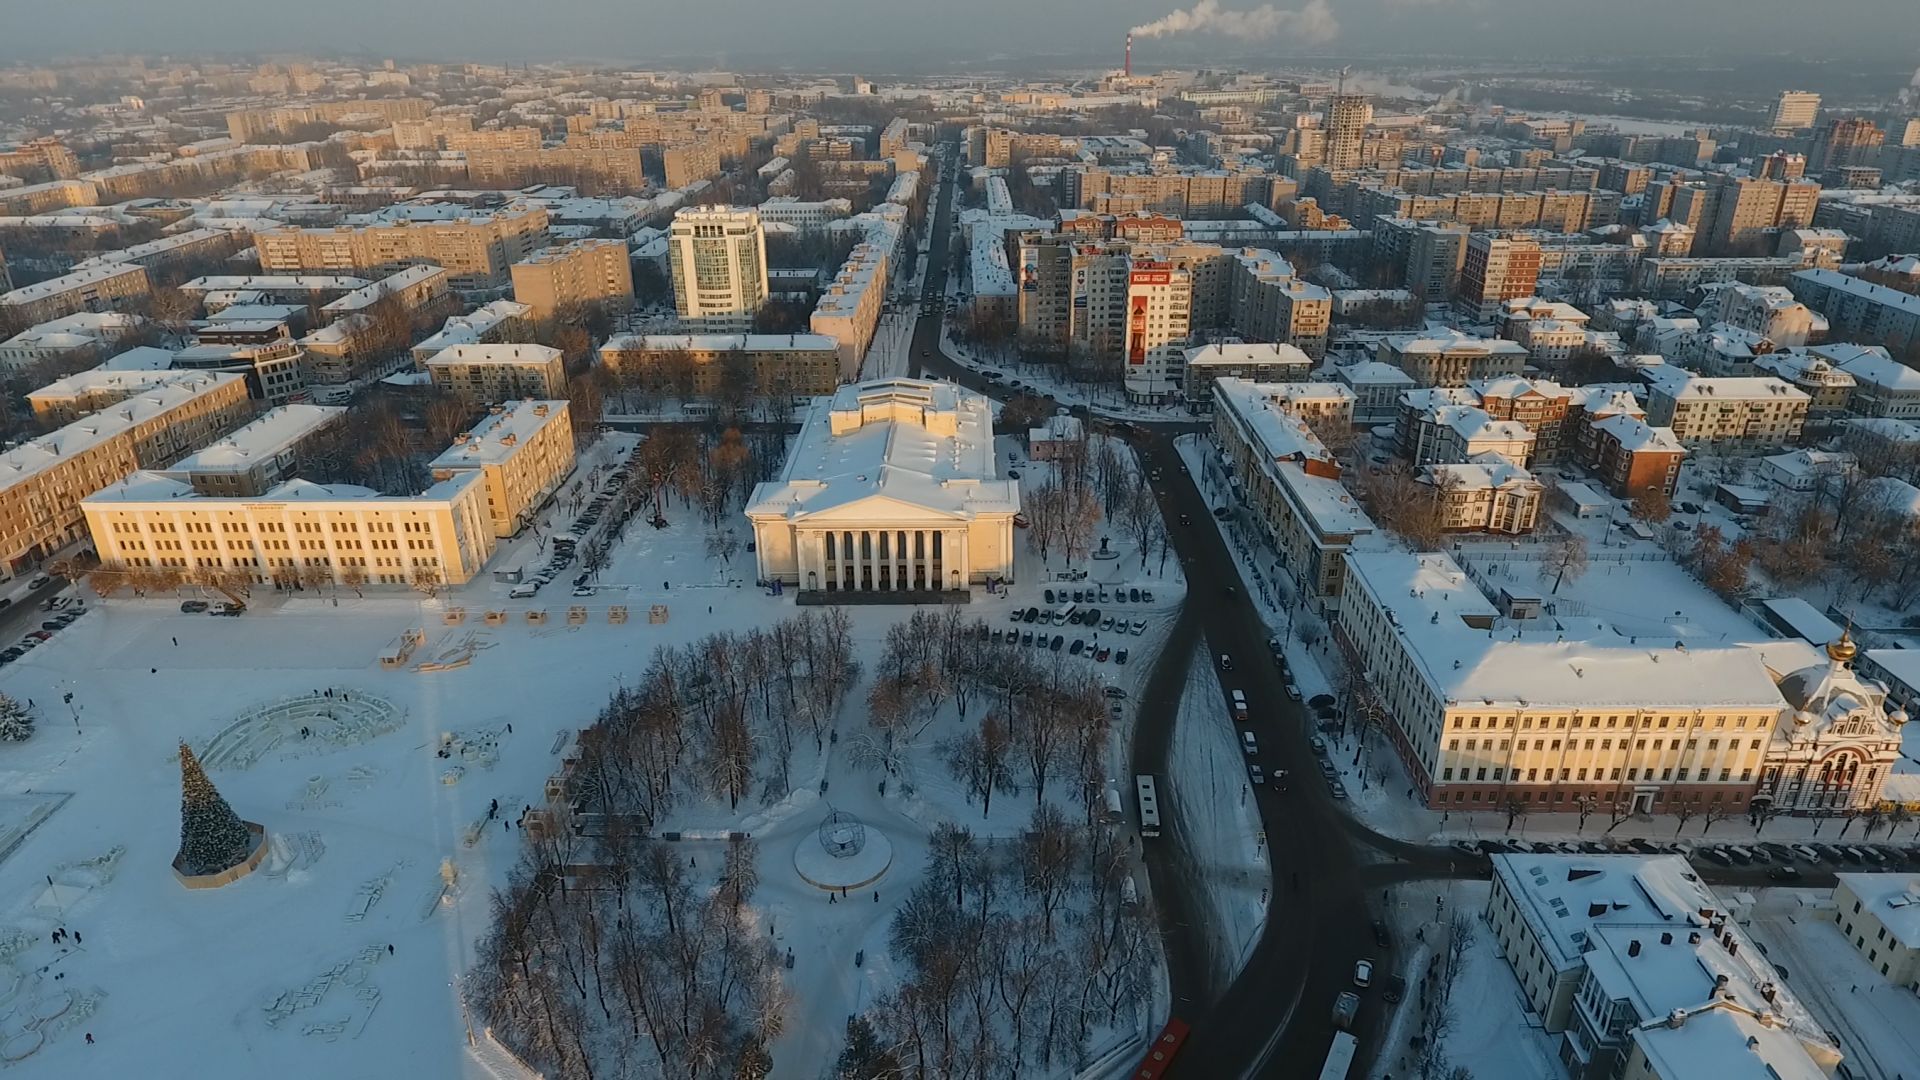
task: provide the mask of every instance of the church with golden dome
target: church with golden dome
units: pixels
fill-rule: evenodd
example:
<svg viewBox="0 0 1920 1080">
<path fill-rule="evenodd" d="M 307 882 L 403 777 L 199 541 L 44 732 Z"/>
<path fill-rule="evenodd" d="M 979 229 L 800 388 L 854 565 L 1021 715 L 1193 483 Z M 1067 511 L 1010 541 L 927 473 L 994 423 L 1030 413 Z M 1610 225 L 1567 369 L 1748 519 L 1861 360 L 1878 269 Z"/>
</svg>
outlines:
<svg viewBox="0 0 1920 1080">
<path fill-rule="evenodd" d="M 1852 666 L 1858 650 L 1849 632 L 1826 646 L 1827 661 L 1789 672 L 1777 685 L 1789 712 L 1775 730 L 1765 756 L 1760 783 L 1752 801 L 1756 807 L 1770 806 L 1776 813 L 1820 815 L 1843 814 L 1867 809 L 1881 802 L 1883 786 L 1900 756 L 1901 730 L 1910 718 L 1896 705 L 1889 709 L 1887 686 L 1856 674 Z"/>
</svg>

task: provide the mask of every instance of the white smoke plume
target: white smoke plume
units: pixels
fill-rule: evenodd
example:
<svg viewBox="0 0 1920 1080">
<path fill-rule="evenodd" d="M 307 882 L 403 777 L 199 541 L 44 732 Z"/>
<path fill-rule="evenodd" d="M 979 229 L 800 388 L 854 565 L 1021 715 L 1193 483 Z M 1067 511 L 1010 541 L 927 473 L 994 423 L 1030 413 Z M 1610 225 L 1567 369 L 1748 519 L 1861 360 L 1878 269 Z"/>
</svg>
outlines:
<svg viewBox="0 0 1920 1080">
<path fill-rule="evenodd" d="M 1248 10 L 1224 10 L 1216 0 L 1200 0 L 1192 8 L 1175 11 L 1157 20 L 1132 28 L 1134 37 L 1146 38 L 1198 32 L 1212 33 L 1253 40 L 1261 40 L 1284 34 L 1302 43 L 1319 44 L 1332 40 L 1339 34 L 1339 23 L 1326 0 L 1310 0 L 1298 10 L 1279 9 L 1270 3 Z"/>
</svg>

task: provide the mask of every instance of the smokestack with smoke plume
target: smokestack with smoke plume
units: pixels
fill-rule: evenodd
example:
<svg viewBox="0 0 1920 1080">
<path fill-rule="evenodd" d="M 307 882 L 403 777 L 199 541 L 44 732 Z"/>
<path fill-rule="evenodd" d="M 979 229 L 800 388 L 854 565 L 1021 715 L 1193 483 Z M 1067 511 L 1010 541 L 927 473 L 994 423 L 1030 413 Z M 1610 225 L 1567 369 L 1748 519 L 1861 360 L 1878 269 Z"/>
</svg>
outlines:
<svg viewBox="0 0 1920 1080">
<path fill-rule="evenodd" d="M 1157 20 L 1133 28 L 1132 33 L 1146 39 L 1188 33 L 1214 33 L 1261 41 L 1283 33 L 1303 44 L 1324 44 L 1339 34 L 1339 23 L 1326 0 L 1310 0 L 1298 10 L 1279 9 L 1270 3 L 1249 10 L 1229 10 L 1221 8 L 1217 0 L 1200 0 L 1192 8 L 1175 11 Z"/>
<path fill-rule="evenodd" d="M 1133 41 L 1133 35 L 1130 31 L 1126 38 L 1124 69 L 1124 77 L 1131 79 L 1131 52 Z"/>
</svg>

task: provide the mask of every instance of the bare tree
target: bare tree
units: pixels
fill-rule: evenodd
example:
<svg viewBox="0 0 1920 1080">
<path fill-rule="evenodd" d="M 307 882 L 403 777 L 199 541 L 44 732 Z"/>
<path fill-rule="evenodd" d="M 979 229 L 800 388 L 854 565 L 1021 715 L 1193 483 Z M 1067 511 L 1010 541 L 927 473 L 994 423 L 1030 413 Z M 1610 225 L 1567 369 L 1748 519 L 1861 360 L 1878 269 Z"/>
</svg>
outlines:
<svg viewBox="0 0 1920 1080">
<path fill-rule="evenodd" d="M 1584 574 L 1588 565 L 1588 552 L 1585 540 L 1576 534 L 1566 533 L 1556 537 L 1548 544 L 1543 564 L 1546 570 L 1554 574 L 1554 582 L 1551 591 L 1556 596 L 1559 588 L 1569 578 L 1576 580 Z"/>
</svg>

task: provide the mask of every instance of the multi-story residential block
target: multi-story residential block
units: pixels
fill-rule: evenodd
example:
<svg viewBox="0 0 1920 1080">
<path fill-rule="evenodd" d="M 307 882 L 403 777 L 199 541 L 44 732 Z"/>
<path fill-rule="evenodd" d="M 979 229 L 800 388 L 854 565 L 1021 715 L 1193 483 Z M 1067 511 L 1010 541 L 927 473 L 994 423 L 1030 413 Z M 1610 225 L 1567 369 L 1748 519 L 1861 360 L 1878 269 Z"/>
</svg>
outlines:
<svg viewBox="0 0 1920 1080">
<path fill-rule="evenodd" d="M 1655 300 L 1680 300 L 1702 284 L 1735 281 L 1758 285 L 1790 285 L 1790 278 L 1806 266 L 1804 256 L 1796 255 L 1788 257 L 1763 256 L 1718 258 L 1698 257 L 1649 257 L 1641 259 L 1635 269 L 1631 289 Z M 1809 302 L 1809 306 L 1818 309 L 1819 305 Z"/>
<path fill-rule="evenodd" d="M 488 303 L 467 314 L 450 316 L 439 331 L 413 346 L 411 352 L 417 369 L 425 370 L 426 361 L 443 350 L 459 345 L 496 344 L 512 340 L 526 333 L 532 309 L 527 305 L 507 300 L 499 300 Z M 537 396 L 554 397 L 556 393 L 545 393 Z"/>
<path fill-rule="evenodd" d="M 241 110 L 227 114 L 226 121 L 230 138 L 241 143 L 259 140 L 264 136 L 283 136 L 313 124 L 348 124 L 362 118 L 377 118 L 389 121 L 420 121 L 427 117 L 430 102 L 417 98 L 366 98 L 341 101 Z"/>
<path fill-rule="evenodd" d="M 1838 873 L 1831 897 L 1836 925 L 1861 957 L 1892 985 L 1920 993 L 1920 889 L 1911 873 Z"/>
<path fill-rule="evenodd" d="M 1478 406 L 1494 420 L 1517 422 L 1535 434 L 1531 461 L 1550 465 L 1561 460 L 1569 442 L 1566 431 L 1568 415 L 1572 407 L 1573 393 L 1566 388 L 1547 380 L 1530 380 L 1515 376 L 1471 381 L 1468 386 L 1478 398 Z"/>
<path fill-rule="evenodd" d="M 434 385 L 482 402 L 495 403 L 527 398 L 556 399 L 566 396 L 565 356 L 556 348 L 534 344 L 473 344 L 448 346 L 427 359 L 424 365 Z"/>
<path fill-rule="evenodd" d="M 1192 273 L 1184 267 L 1148 259 L 1134 259 L 1127 276 L 1125 337 L 1123 351 L 1125 373 L 1123 383 L 1128 399 L 1136 403 L 1163 402 L 1180 391 L 1179 363 L 1191 329 Z"/>
<path fill-rule="evenodd" d="M 223 374 L 172 373 L 170 378 L 154 380 L 49 434 L 0 453 L 0 558 L 15 570 L 51 555 L 84 534 L 80 499 L 140 469 L 163 467 L 232 429 L 251 413 L 245 383 L 239 376 Z"/>
<path fill-rule="evenodd" d="M 575 465 L 575 446 L 568 401 L 528 399 L 493 406 L 483 419 L 428 465 L 435 481 L 448 481 L 461 472 L 479 472 L 484 478 L 485 505 L 496 536 L 504 539 L 518 534 L 544 502 L 560 487 Z"/>
<path fill-rule="evenodd" d="M 1817 175 L 1825 175 L 1851 166 L 1872 165 L 1886 134 L 1870 120 L 1859 117 L 1834 117 L 1815 135 L 1807 168 Z"/>
<path fill-rule="evenodd" d="M 1325 156 L 1326 168 L 1333 171 L 1358 169 L 1362 163 L 1362 147 L 1366 129 L 1372 121 L 1372 107 L 1370 99 L 1363 95 L 1337 95 L 1329 101 L 1327 109 Z"/>
<path fill-rule="evenodd" d="M 721 175 L 724 170 L 723 145 L 717 140 L 696 139 L 679 143 L 667 148 L 663 155 L 666 185 L 669 189 L 678 190 L 686 188 L 702 180 L 708 180 Z"/>
<path fill-rule="evenodd" d="M 217 260 L 227 257 L 246 245 L 247 234 L 243 230 L 198 228 L 161 237 L 157 239 L 97 255 L 74 264 L 75 271 L 115 265 L 139 265 L 153 272 L 175 264 Z"/>
<path fill-rule="evenodd" d="M 1435 489 L 1442 503 L 1442 527 L 1448 531 L 1478 531 L 1514 536 L 1533 532 L 1544 500 L 1544 486 L 1525 469 L 1495 456 L 1486 461 L 1431 465 L 1422 470 L 1419 481 Z"/>
<path fill-rule="evenodd" d="M 1377 359 L 1404 370 L 1419 386 L 1463 387 L 1473 380 L 1518 374 L 1528 359 L 1527 349 L 1517 342 L 1476 337 L 1452 329 L 1441 332 L 1392 335 L 1380 340 Z"/>
<path fill-rule="evenodd" d="M 610 370 L 666 393 L 682 389 L 695 396 L 712 397 L 723 389 L 729 379 L 737 378 L 759 395 L 774 397 L 811 397 L 832 394 L 841 382 L 840 345 L 836 338 L 821 334 L 698 334 L 690 335 L 617 335 L 599 348 L 601 363 Z"/>
<path fill-rule="evenodd" d="M 106 567 L 167 569 L 180 572 L 239 571 L 259 584 L 295 582 L 311 570 L 323 571 L 335 585 L 459 585 L 473 578 L 494 550 L 495 538 L 486 507 L 486 484 L 479 471 L 462 471 L 413 496 L 388 496 L 354 485 L 323 485 L 297 479 L 280 484 L 259 496 L 232 498 L 204 495 L 183 481 L 143 470 L 87 496 L 80 504 L 96 551 Z"/>
<path fill-rule="evenodd" d="M 1733 917 L 1733 909 L 1710 890 L 1680 855 L 1495 855 L 1493 881 L 1484 917 L 1521 987 L 1531 1021 L 1560 1039 L 1556 1057 L 1571 1079 L 1621 1077 L 1630 1080 L 1679 1080 L 1700 1075 L 1700 1062 L 1731 1075 L 1812 1080 L 1833 1075 L 1843 1054 Z"/>
<path fill-rule="evenodd" d="M 971 584 L 1014 580 L 1014 519 L 1020 510 L 1019 483 L 998 475 L 990 401 L 982 395 L 948 384 L 915 379 L 888 379 L 845 385 L 830 396 L 815 399 L 779 478 L 756 485 L 745 512 L 753 527 L 759 578 L 792 583 L 808 593 L 892 592 L 908 603 L 926 593 L 968 589 Z"/>
<path fill-rule="evenodd" d="M 828 336 L 838 341 L 841 380 L 857 379 L 884 310 L 892 266 L 893 243 L 897 241 L 898 230 L 883 229 L 870 232 L 867 239 L 856 245 L 821 296 L 808 320 L 811 334 Z"/>
<path fill-rule="evenodd" d="M 1376 531 L 1373 522 L 1340 482 L 1341 466 L 1304 420 L 1279 399 L 1292 384 L 1263 385 L 1229 377 L 1215 380 L 1214 435 L 1232 471 L 1232 481 L 1298 587 L 1324 609 L 1339 605 L 1344 574 L 1342 564 L 1355 540 Z"/>
<path fill-rule="evenodd" d="M 1316 360 L 1324 357 L 1331 324 L 1332 295 L 1327 289 L 1298 279 L 1290 262 L 1269 251 L 1246 248 L 1234 257 L 1231 307 L 1235 331 L 1248 339 L 1292 344 Z"/>
<path fill-rule="evenodd" d="M 745 332 L 751 330 L 753 318 L 768 296 L 764 231 L 756 209 L 701 206 L 677 210 L 670 229 L 669 243 L 676 308 L 682 322 L 713 332 Z"/>
<path fill-rule="evenodd" d="M 1770 128 L 1775 134 L 1790 134 L 1813 126 L 1821 101 L 1821 95 L 1813 92 L 1787 90 L 1781 93 L 1772 114 Z"/>
<path fill-rule="evenodd" d="M 120 341 L 139 330 L 146 320 L 136 315 L 107 312 L 96 313 L 82 311 L 36 325 L 0 342 L 0 371 L 20 373 L 44 363 L 51 363 L 69 371 L 84 365 L 115 348 Z"/>
<path fill-rule="evenodd" d="M 563 311 L 592 306 L 621 314 L 632 308 L 634 296 L 628 247 L 623 239 L 585 239 L 547 248 L 510 267 L 515 302 L 529 306 L 534 320 L 548 320 Z"/>
<path fill-rule="evenodd" d="M 156 472 L 189 483 L 194 490 L 209 496 L 250 497 L 263 495 L 271 488 L 294 477 L 302 448 L 314 438 L 345 423 L 346 408 L 299 404 L 275 407 L 244 426 Z"/>
<path fill-rule="evenodd" d="M 449 220 L 324 229 L 290 227 L 259 232 L 254 239 L 262 270 L 270 275 L 320 272 L 389 275 L 416 263 L 429 263 L 445 268 L 452 288 L 462 291 L 500 290 L 509 284 L 511 266 L 547 245 L 548 218 L 544 210 L 531 209 Z"/>
<path fill-rule="evenodd" d="M 1813 418 L 1829 418 L 1848 413 L 1856 392 L 1856 379 L 1852 374 L 1811 352 L 1793 349 L 1777 351 L 1757 357 L 1753 362 L 1754 374 L 1776 377 L 1807 394 L 1810 399 L 1808 415 Z"/>
<path fill-rule="evenodd" d="M 137 264 L 112 264 L 73 272 L 0 294 L 0 316 L 16 327 L 23 329 L 81 312 L 125 311 L 140 304 L 152 291 L 146 268 Z"/>
<path fill-rule="evenodd" d="M 584 193 L 602 195 L 629 195 L 646 189 L 641 150 L 633 148 L 569 146 L 564 147 L 520 149 L 494 148 L 469 150 L 466 155 L 469 182 L 478 188 L 513 189 L 539 183 L 563 182 L 580 188 Z"/>
<path fill-rule="evenodd" d="M 1519 422 L 1495 420 L 1478 406 L 1460 403 L 1434 404 L 1435 391 L 1410 391 L 1403 400 L 1401 420 L 1397 430 L 1403 435 L 1401 445 L 1414 466 L 1462 463 L 1493 458 L 1524 468 L 1532 457 L 1536 435 Z"/>
<path fill-rule="evenodd" d="M 1637 813 L 1666 812 L 1684 803 L 1742 813 L 1759 777 L 1766 745 L 1786 708 L 1757 651 L 1745 647 L 1649 646 L 1612 635 L 1591 641 L 1491 633 L 1506 616 L 1446 553 L 1350 553 L 1346 558 L 1347 581 L 1335 632 L 1354 665 L 1372 673 L 1370 687 L 1385 711 L 1390 737 L 1416 788 L 1432 807 L 1497 809 L 1510 802 L 1531 807 L 1624 806 Z"/>
<path fill-rule="evenodd" d="M 422 264 L 407 267 L 362 288 L 355 290 L 325 304 L 320 308 L 319 317 L 325 323 L 356 314 L 371 314 L 384 302 L 394 305 L 409 318 L 428 318 L 456 307 L 457 301 L 450 288 L 450 278 L 446 270 L 438 266 Z"/>
<path fill-rule="evenodd" d="M 1764 337 L 1777 346 L 1797 346 L 1822 341 L 1829 330 L 1827 319 L 1796 299 L 1790 289 L 1780 286 L 1755 286 L 1738 283 L 1714 283 L 1702 287 L 1703 301 L 1694 310 L 1704 324 L 1725 323 Z"/>
<path fill-rule="evenodd" d="M 1506 301 L 1498 312 L 1500 337 L 1520 342 L 1536 365 L 1551 369 L 1562 365 L 1592 340 L 1588 330 L 1589 316 L 1569 304 L 1539 300 L 1536 296 Z"/>
<path fill-rule="evenodd" d="M 202 336 L 200 343 L 172 352 L 168 364 L 173 370 L 216 372 L 240 375 L 245 381 L 248 393 L 253 399 L 275 406 L 307 400 L 312 381 L 306 349 L 297 342 L 281 339 L 249 343 L 214 343 Z"/>
<path fill-rule="evenodd" d="M 1373 241 L 1377 259 L 1387 265 L 1399 268 L 1408 289 L 1418 301 L 1424 303 L 1443 302 L 1453 296 L 1460 279 L 1469 237 L 1469 228 L 1461 223 L 1383 216 L 1375 218 Z"/>
<path fill-rule="evenodd" d="M 1679 469 L 1687 451 L 1670 428 L 1650 426 L 1637 416 L 1622 412 L 1594 419 L 1585 425 L 1583 445 L 1588 450 L 1581 460 L 1617 497 L 1630 499 L 1653 493 L 1671 497 L 1676 490 Z"/>
<path fill-rule="evenodd" d="M 1775 377 L 1698 378 L 1683 370 L 1664 367 L 1649 370 L 1645 375 L 1651 389 L 1647 405 L 1648 423 L 1669 429 L 1685 445 L 1714 444 L 1735 449 L 1759 449 L 1783 446 L 1800 438 L 1812 401 L 1807 393 Z"/>
<path fill-rule="evenodd" d="M 1854 379 L 1854 391 L 1847 409 L 1860 417 L 1885 417 L 1905 419 L 1920 417 L 1920 371 L 1898 362 L 1883 347 L 1842 344 L 1830 344 L 1810 347 L 1808 353 L 1831 363 Z"/>
<path fill-rule="evenodd" d="M 1920 297 L 1833 270 L 1807 269 L 1794 273 L 1786 284 L 1795 297 L 1827 318 L 1832 336 L 1841 340 L 1884 346 L 1897 356 L 1920 350 Z"/>
<path fill-rule="evenodd" d="M 831 199 L 812 201 L 803 201 L 789 196 L 772 198 L 760 204 L 758 210 L 763 225 L 770 224 L 790 225 L 801 231 L 814 232 L 826 229 L 830 223 L 847 218 L 852 215 L 852 203 L 845 199 Z"/>
<path fill-rule="evenodd" d="M 1314 368 L 1314 359 L 1298 348 L 1287 344 L 1249 344 L 1236 342 L 1193 347 L 1184 350 L 1184 399 L 1195 407 L 1212 408 L 1212 381 L 1221 377 L 1234 377 L 1262 383 L 1305 382 Z"/>
<path fill-rule="evenodd" d="M 1533 297 L 1537 291 L 1541 262 L 1540 246 L 1536 240 L 1522 237 L 1507 237 L 1486 233 L 1474 233 L 1468 238 L 1459 279 L 1459 301 L 1461 309 L 1473 319 L 1489 319 L 1499 313 L 1507 301 Z"/>
</svg>

